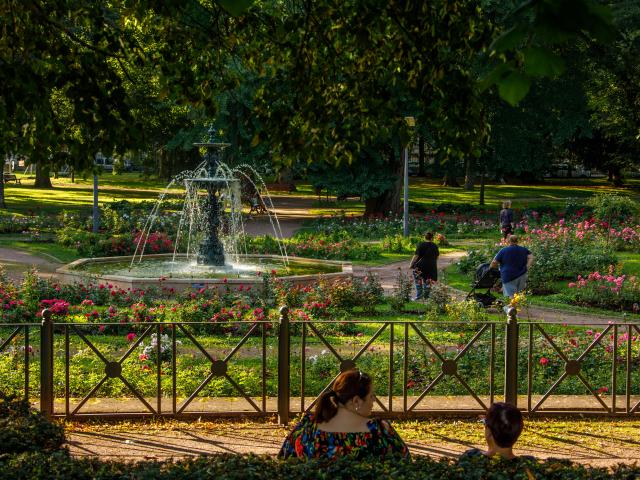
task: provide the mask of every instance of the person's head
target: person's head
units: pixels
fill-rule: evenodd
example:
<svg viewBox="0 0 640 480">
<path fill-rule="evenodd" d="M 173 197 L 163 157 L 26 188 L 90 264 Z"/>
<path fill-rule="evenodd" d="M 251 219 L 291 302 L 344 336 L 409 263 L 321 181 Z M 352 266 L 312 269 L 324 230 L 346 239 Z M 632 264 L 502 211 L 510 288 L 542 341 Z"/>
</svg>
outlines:
<svg viewBox="0 0 640 480">
<path fill-rule="evenodd" d="M 371 377 L 357 369 L 352 369 L 341 373 L 336 379 L 333 384 L 332 389 L 324 393 L 318 402 L 315 412 L 315 420 L 319 423 L 326 422 L 335 416 L 340 405 L 355 413 L 366 417 L 370 415 L 373 405 L 373 394 Z"/>
<path fill-rule="evenodd" d="M 510 235 L 509 238 L 509 243 L 512 245 L 517 245 L 518 243 L 518 237 L 515 235 Z"/>
<path fill-rule="evenodd" d="M 434 236 L 432 232 L 426 232 L 424 236 L 424 238 L 428 241 L 432 241 Z"/>
<path fill-rule="evenodd" d="M 506 209 L 511 208 L 511 201 L 507 200 L 502 202 L 502 207 Z"/>
<path fill-rule="evenodd" d="M 521 412 L 514 406 L 508 403 L 501 402 L 497 402 L 492 404 L 488 411 L 484 421 L 485 427 L 485 437 L 488 444 L 491 448 L 493 442 L 497 446 L 503 448 L 510 448 L 515 444 L 521 433 L 523 428 L 523 418 Z"/>
</svg>

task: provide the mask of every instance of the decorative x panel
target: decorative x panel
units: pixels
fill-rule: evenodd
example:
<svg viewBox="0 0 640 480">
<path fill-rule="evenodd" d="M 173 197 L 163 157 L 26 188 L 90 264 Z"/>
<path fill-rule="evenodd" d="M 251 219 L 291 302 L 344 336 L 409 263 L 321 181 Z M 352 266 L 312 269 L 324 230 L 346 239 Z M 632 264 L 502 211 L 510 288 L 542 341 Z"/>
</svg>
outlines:
<svg viewBox="0 0 640 480">
<path fill-rule="evenodd" d="M 325 338 L 312 323 L 305 322 L 302 328 L 308 327 L 327 348 L 338 361 L 341 373 L 351 369 L 356 368 L 356 362 L 367 350 L 371 345 L 385 330 L 389 326 L 389 322 L 382 325 L 351 359 L 344 359 Z M 317 402 L 320 397 L 331 388 L 338 375 L 336 375 L 323 389 L 313 402 L 305 409 L 305 412 L 310 411 Z M 303 343 L 302 355 L 303 361 L 302 365 L 303 375 L 305 370 L 306 360 L 306 356 Z M 375 402 L 381 407 L 383 411 L 388 412 L 388 408 L 383 405 L 378 398 L 374 395 Z"/>
<path fill-rule="evenodd" d="M 182 413 L 186 408 L 210 381 L 215 377 L 224 377 L 243 398 L 258 412 L 262 411 L 235 380 L 229 376 L 227 372 L 229 361 L 247 341 L 260 324 L 254 323 L 246 334 L 224 359 L 220 360 L 214 359 L 198 341 L 193 336 L 183 324 L 176 324 L 180 329 L 202 353 L 210 361 L 210 373 L 200 384 L 192 394 L 181 404 L 177 410 L 178 414 Z"/>
<path fill-rule="evenodd" d="M 117 361 L 110 361 L 93 345 L 76 325 L 72 325 L 71 328 L 98 357 L 104 364 L 104 376 L 90 391 L 80 402 L 71 413 L 71 415 L 77 414 L 82 407 L 97 391 L 109 378 L 119 378 L 125 385 L 152 414 L 158 413 L 145 399 L 126 379 L 122 374 L 122 364 L 131 354 L 148 334 L 153 330 L 155 326 L 151 325 L 132 344 L 123 356 Z M 69 365 L 67 360 L 66 367 L 68 369 Z"/>
<path fill-rule="evenodd" d="M 462 350 L 452 359 L 446 359 L 426 337 L 423 333 L 414 323 L 409 324 L 425 344 L 441 362 L 441 372 L 432 381 L 407 410 L 412 411 L 432 389 L 447 376 L 455 378 L 469 393 L 484 410 L 487 410 L 487 406 L 482 401 L 463 378 L 458 373 L 458 362 L 467 352 L 484 332 L 490 328 L 490 324 L 484 324 L 481 329 L 477 332 Z"/>
<path fill-rule="evenodd" d="M 600 344 L 601 339 L 613 328 L 613 325 L 608 325 L 600 335 L 591 342 L 591 343 L 578 358 L 573 360 L 568 358 L 551 338 L 543 329 L 539 324 L 535 324 L 535 326 L 543 336 L 548 343 L 562 360 L 565 362 L 565 370 L 538 402 L 531 410 L 531 412 L 537 411 L 546 400 L 567 377 L 572 376 L 576 376 L 589 392 L 602 406 L 609 414 L 612 411 L 597 393 L 581 372 L 582 362 L 589 353 L 596 345 Z"/>
</svg>

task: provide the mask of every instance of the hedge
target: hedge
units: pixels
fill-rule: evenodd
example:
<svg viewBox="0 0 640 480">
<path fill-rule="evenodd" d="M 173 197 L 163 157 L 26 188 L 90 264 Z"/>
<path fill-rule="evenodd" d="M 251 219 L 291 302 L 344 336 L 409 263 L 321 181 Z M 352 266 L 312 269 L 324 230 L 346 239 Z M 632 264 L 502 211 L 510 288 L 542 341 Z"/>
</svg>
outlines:
<svg viewBox="0 0 640 480">
<path fill-rule="evenodd" d="M 41 414 L 30 409 L 28 403 L 13 396 L 4 396 L 0 391 L 0 478 L 16 480 L 126 480 L 149 480 L 153 479 L 188 480 L 204 479 L 229 480 L 285 479 L 334 480 L 360 479 L 391 480 L 436 479 L 447 480 L 514 479 L 531 480 L 574 479 L 627 479 L 640 478 L 640 467 L 620 465 L 612 469 L 592 468 L 562 460 L 548 460 L 541 462 L 524 459 L 508 461 L 494 458 L 472 457 L 457 460 L 445 459 L 435 460 L 428 457 L 416 457 L 408 462 L 398 458 L 362 460 L 346 457 L 333 461 L 300 461 L 296 459 L 283 460 L 268 456 L 226 454 L 195 457 L 177 461 L 147 461 L 135 463 L 71 457 L 68 450 L 62 447 L 64 440 L 63 428 L 45 419 Z"/>
<path fill-rule="evenodd" d="M 27 401 L 12 395 L 4 395 L 0 393 L 0 454 L 10 454 L 31 451 L 42 451 L 46 452 L 59 450 L 65 440 L 63 428 L 46 420 L 39 412 L 31 410 Z"/>
<path fill-rule="evenodd" d="M 542 462 L 527 460 L 507 461 L 482 457 L 469 458 L 455 461 L 445 459 L 435 460 L 428 457 L 417 457 L 411 463 L 392 459 L 384 462 L 376 460 L 365 461 L 343 458 L 333 462 L 303 462 L 296 460 L 285 461 L 266 456 L 224 454 L 205 457 L 197 457 L 178 461 L 126 463 L 102 461 L 98 459 L 74 459 L 64 450 L 52 454 L 35 452 L 0 456 L 0 470 L 6 478 L 18 480 L 33 480 L 94 479 L 98 480 L 151 479 L 194 480 L 198 479 L 235 480 L 279 479 L 298 480 L 342 480 L 353 479 L 392 480 L 437 479 L 441 480 L 520 479 L 527 480 L 576 479 L 627 479 L 638 478 L 640 467 L 619 465 L 612 470 L 588 467 L 561 460 L 549 460 Z"/>
</svg>

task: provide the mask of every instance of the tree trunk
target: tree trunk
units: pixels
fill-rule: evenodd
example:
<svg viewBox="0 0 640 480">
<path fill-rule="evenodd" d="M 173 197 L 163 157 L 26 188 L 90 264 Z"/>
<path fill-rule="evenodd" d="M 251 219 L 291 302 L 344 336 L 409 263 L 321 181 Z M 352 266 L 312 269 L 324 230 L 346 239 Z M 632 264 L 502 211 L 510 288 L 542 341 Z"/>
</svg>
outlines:
<svg viewBox="0 0 640 480">
<path fill-rule="evenodd" d="M 474 190 L 474 186 L 473 161 L 468 157 L 465 162 L 465 178 L 464 189 L 470 191 Z"/>
<path fill-rule="evenodd" d="M 480 192 L 479 205 L 485 205 L 485 169 L 483 169 L 481 173 L 481 179 Z"/>
<path fill-rule="evenodd" d="M 167 157 L 165 148 L 161 149 L 158 161 L 158 177 L 159 179 L 164 178 L 166 178 L 166 163 Z"/>
<path fill-rule="evenodd" d="M 424 139 L 421 135 L 419 138 L 419 159 L 418 176 L 423 177 L 426 175 L 425 172 L 425 143 Z"/>
<path fill-rule="evenodd" d="M 0 176 L 0 209 L 6 209 L 5 199 L 4 190 L 4 174 L 3 174 L 1 175 Z"/>
<path fill-rule="evenodd" d="M 291 168 L 285 167 L 279 171 L 276 179 L 276 183 L 280 184 L 284 184 L 288 186 L 289 192 L 293 192 L 297 191 L 297 187 L 295 185 L 293 176 L 293 172 Z"/>
<path fill-rule="evenodd" d="M 71 167 L 70 170 L 71 179 L 71 183 L 75 183 L 75 172 L 73 167 Z"/>
<path fill-rule="evenodd" d="M 34 187 L 37 188 L 53 188 L 50 178 L 49 174 L 50 170 L 48 165 L 42 165 L 39 161 L 36 164 L 36 175 Z"/>
<path fill-rule="evenodd" d="M 457 181 L 456 176 L 451 172 L 446 170 L 443 180 L 442 186 L 453 187 L 460 187 L 460 185 Z"/>
<path fill-rule="evenodd" d="M 401 215 L 403 211 L 402 204 L 403 172 L 403 162 L 393 154 L 392 174 L 395 179 L 390 190 L 388 190 L 378 197 L 366 198 L 364 216 L 385 216 L 390 214 L 395 215 Z"/>
<path fill-rule="evenodd" d="M 619 187 L 623 186 L 624 184 L 622 177 L 621 167 L 617 166 L 613 166 L 611 170 L 612 181 L 614 186 Z"/>
</svg>

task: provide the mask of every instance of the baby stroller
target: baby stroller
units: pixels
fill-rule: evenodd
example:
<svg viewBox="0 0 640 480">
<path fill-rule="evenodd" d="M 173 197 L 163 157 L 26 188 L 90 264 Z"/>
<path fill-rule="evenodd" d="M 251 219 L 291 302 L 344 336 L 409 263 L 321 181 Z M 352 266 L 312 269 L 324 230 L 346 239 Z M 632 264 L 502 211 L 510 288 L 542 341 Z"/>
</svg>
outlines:
<svg viewBox="0 0 640 480">
<path fill-rule="evenodd" d="M 476 269 L 475 276 L 475 280 L 472 284 L 471 290 L 466 297 L 467 300 L 471 299 L 477 302 L 478 305 L 486 308 L 493 305 L 498 306 L 502 306 L 504 303 L 491 293 L 491 289 L 501 286 L 500 273 L 498 269 L 493 269 L 490 267 L 490 263 L 483 263 Z M 477 289 L 487 289 L 485 293 L 476 292 Z"/>
</svg>

